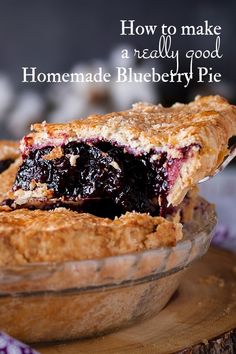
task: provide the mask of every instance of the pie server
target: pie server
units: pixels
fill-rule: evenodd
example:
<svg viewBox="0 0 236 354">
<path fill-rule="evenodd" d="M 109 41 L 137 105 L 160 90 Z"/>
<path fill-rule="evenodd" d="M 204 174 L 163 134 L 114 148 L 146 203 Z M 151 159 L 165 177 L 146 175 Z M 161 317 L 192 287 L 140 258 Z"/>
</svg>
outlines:
<svg viewBox="0 0 236 354">
<path fill-rule="evenodd" d="M 232 145 L 229 150 L 229 154 L 228 155 L 215 171 L 214 173 L 210 175 L 205 177 L 198 182 L 199 183 L 201 183 L 207 181 L 216 175 L 220 172 L 222 172 L 226 167 L 236 156 L 236 143 Z"/>
</svg>

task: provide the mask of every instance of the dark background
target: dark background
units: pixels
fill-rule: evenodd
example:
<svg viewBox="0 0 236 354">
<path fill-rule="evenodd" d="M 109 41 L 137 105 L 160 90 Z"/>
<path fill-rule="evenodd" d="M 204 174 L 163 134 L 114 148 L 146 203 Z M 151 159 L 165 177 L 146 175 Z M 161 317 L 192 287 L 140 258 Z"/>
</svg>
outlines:
<svg viewBox="0 0 236 354">
<path fill-rule="evenodd" d="M 0 2 L 1 7 L 0 16 L 0 43 L 1 47 L 0 64 L 0 71 L 6 73 L 19 91 L 31 85 L 21 83 L 22 77 L 21 66 L 37 66 L 39 71 L 46 72 L 68 72 L 76 62 L 87 62 L 96 58 L 108 58 L 110 52 L 117 45 L 132 43 L 134 47 L 142 49 L 147 47 L 151 49 L 157 48 L 157 38 L 141 36 L 121 37 L 120 19 L 135 19 L 137 24 L 163 24 L 179 26 L 186 24 L 201 25 L 206 18 L 211 24 L 222 26 L 221 45 L 223 59 L 212 62 L 214 72 L 222 72 L 223 80 L 218 84 L 200 84 L 192 83 L 185 89 L 182 84 L 158 84 L 157 87 L 159 100 L 166 106 L 176 101 L 186 102 L 198 94 L 218 93 L 228 98 L 232 103 L 236 103 L 236 73 L 235 69 L 236 55 L 235 35 L 236 31 L 236 1 L 161 1 L 149 0 L 137 1 L 121 0 L 117 1 L 99 0 L 90 1 L 82 0 L 50 0 L 44 1 L 22 0 L 9 0 Z M 175 36 L 174 47 L 182 50 L 202 48 L 213 48 L 213 37 L 196 36 L 191 38 Z M 34 84 L 32 88 L 43 92 L 46 88 L 47 84 Z M 187 63 L 181 58 L 181 72 L 188 68 Z M 169 63 L 166 59 L 162 64 L 162 70 L 167 72 Z M 198 61 L 199 65 L 207 63 Z"/>
</svg>

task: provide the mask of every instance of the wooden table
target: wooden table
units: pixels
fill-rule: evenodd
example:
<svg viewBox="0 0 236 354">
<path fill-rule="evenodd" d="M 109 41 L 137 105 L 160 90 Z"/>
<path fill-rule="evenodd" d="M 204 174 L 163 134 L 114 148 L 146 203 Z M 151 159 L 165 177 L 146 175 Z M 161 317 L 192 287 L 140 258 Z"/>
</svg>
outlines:
<svg viewBox="0 0 236 354">
<path fill-rule="evenodd" d="M 207 254 L 187 271 L 179 289 L 165 309 L 156 316 L 132 327 L 106 336 L 94 339 L 55 344 L 39 345 L 34 347 L 42 354 L 55 354 L 61 353 L 65 354 L 98 353 L 108 354 L 135 353 L 144 354 L 151 353 L 209 353 L 212 348 L 216 349 L 210 353 L 236 353 L 236 255 L 212 247 Z"/>
</svg>

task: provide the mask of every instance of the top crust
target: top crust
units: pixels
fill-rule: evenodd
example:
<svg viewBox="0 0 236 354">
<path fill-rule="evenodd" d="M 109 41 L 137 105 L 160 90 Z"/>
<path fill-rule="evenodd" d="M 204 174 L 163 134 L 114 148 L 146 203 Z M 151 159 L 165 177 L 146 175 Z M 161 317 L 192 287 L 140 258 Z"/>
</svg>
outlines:
<svg viewBox="0 0 236 354">
<path fill-rule="evenodd" d="M 190 188 L 207 175 L 211 175 L 227 155 L 228 139 L 236 134 L 236 107 L 229 104 L 227 100 L 219 96 L 198 97 L 194 101 L 188 104 L 177 103 L 167 109 L 161 105 L 153 105 L 142 103 L 134 104 L 132 109 L 126 111 L 104 115 L 93 115 L 83 120 L 73 121 L 66 124 L 32 124 L 32 133 L 22 139 L 21 150 L 25 156 L 32 149 L 41 148 L 45 146 L 59 146 L 75 140 L 82 141 L 106 140 L 127 148 L 132 153 L 147 153 L 151 150 L 157 151 L 159 150 L 166 151 L 169 157 L 178 158 L 179 149 L 189 146 L 193 147 L 188 159 L 182 166 L 178 177 L 171 189 L 168 198 L 169 204 L 178 205 L 183 199 Z"/>
<path fill-rule="evenodd" d="M 187 146 L 191 144 L 199 144 L 206 149 L 219 151 L 225 148 L 229 138 L 236 134 L 236 107 L 230 104 L 224 99 L 219 96 L 198 97 L 194 101 L 188 104 L 183 104 L 177 103 L 167 109 L 161 105 L 153 105 L 142 103 L 134 104 L 132 109 L 118 113 L 114 112 L 106 115 L 91 115 L 87 119 L 74 121 L 66 124 L 48 124 L 44 123 L 31 125 L 33 133 L 29 134 L 22 142 L 21 147 L 24 152 L 36 145 L 40 147 L 47 145 L 60 145 L 75 140 L 105 139 L 141 152 L 148 152 L 152 149 L 165 148 L 179 148 Z"/>
</svg>

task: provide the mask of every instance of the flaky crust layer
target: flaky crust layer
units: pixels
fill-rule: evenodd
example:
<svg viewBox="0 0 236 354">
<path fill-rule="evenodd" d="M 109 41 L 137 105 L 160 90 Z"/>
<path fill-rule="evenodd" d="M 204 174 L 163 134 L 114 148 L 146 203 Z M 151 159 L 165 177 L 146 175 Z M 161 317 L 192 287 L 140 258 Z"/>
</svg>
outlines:
<svg viewBox="0 0 236 354">
<path fill-rule="evenodd" d="M 121 112 L 115 112 L 104 115 L 93 115 L 83 120 L 74 121 L 64 124 L 47 124 L 45 123 L 32 125 L 33 133 L 29 134 L 22 142 L 21 149 L 25 151 L 33 146 L 60 145 L 72 140 L 102 139 L 115 142 L 135 150 L 148 152 L 152 149 L 169 147 L 180 148 L 196 143 L 212 151 L 219 146 L 226 145 L 228 140 L 231 136 L 236 134 L 236 107 L 230 104 L 224 99 L 219 96 L 208 96 L 206 97 L 196 97 L 195 101 L 185 105 L 185 104 L 176 103 L 172 107 L 166 108 L 161 105 L 153 105 L 142 103 L 134 104 L 132 109 Z"/>
<path fill-rule="evenodd" d="M 63 208 L 59 208 L 52 211 L 43 211 L 39 210 L 31 211 L 26 209 L 22 209 L 13 211 L 5 211 L 3 207 L 0 213 L 0 266 L 22 264 L 34 262 L 59 262 L 69 260 L 75 260 L 106 257 L 131 252 L 135 252 L 163 246 L 174 246 L 178 240 L 182 239 L 182 226 L 180 223 L 169 221 L 161 217 L 152 217 L 148 214 L 128 213 L 114 220 L 103 218 L 99 218 L 90 214 L 81 214 Z"/>
<path fill-rule="evenodd" d="M 212 174 L 222 161 L 227 153 L 228 138 L 236 134 L 236 107 L 230 104 L 224 99 L 219 96 L 209 96 L 205 97 L 196 97 L 195 101 L 185 105 L 178 103 L 169 108 L 141 103 L 135 104 L 132 109 L 122 112 L 116 112 L 101 116 L 96 114 L 85 119 L 65 124 L 34 124 L 32 128 L 33 132 L 24 138 L 21 143 L 22 154 L 27 154 L 30 149 L 43 147 L 48 145 L 59 146 L 75 140 L 88 141 L 103 139 L 125 147 L 134 153 L 145 153 L 151 150 L 157 150 L 167 151 L 169 157 L 178 158 L 179 149 L 189 146 L 193 146 L 189 158 L 183 163 L 176 181 L 171 187 L 168 197 L 169 204 L 178 205 L 182 201 L 188 190 L 206 176 Z"/>
</svg>

